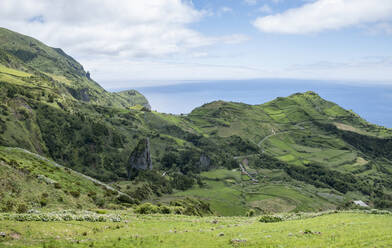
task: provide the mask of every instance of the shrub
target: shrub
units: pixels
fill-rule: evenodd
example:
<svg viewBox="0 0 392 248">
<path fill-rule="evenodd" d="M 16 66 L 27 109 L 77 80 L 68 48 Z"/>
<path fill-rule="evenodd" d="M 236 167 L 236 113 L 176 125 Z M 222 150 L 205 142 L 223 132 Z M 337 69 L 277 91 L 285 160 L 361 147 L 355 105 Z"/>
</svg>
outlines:
<svg viewBox="0 0 392 248">
<path fill-rule="evenodd" d="M 139 206 L 135 209 L 135 213 L 142 214 L 154 214 L 159 212 L 159 208 L 156 206 L 150 203 L 145 203 Z"/>
<path fill-rule="evenodd" d="M 48 202 L 46 198 L 42 198 L 40 201 L 41 208 L 42 207 L 48 206 L 47 205 Z"/>
<path fill-rule="evenodd" d="M 94 200 L 95 204 L 99 207 L 104 207 L 105 203 L 105 200 L 102 198 L 97 198 L 97 196 Z"/>
<path fill-rule="evenodd" d="M 170 214 L 172 213 L 172 209 L 170 207 L 163 205 L 165 206 L 160 206 L 159 208 L 159 212 L 163 214 Z"/>
<path fill-rule="evenodd" d="M 26 204 L 22 203 L 20 203 L 17 208 L 17 213 L 26 213 L 28 210 L 28 208 Z"/>
<path fill-rule="evenodd" d="M 209 203 L 205 202 L 204 201 L 191 198 L 184 198 L 186 199 L 169 202 L 171 206 L 183 207 L 183 211 L 182 214 L 200 216 L 213 214 L 213 212 L 210 207 Z"/>
<path fill-rule="evenodd" d="M 174 214 L 176 214 L 180 215 L 184 214 L 185 210 L 184 208 L 179 206 L 174 206 L 176 207 L 172 207 Z"/>
<path fill-rule="evenodd" d="M 266 216 L 262 216 L 259 220 L 261 222 L 265 223 L 269 223 L 280 222 L 284 220 L 282 218 L 277 216 L 273 216 L 265 215 Z"/>
<path fill-rule="evenodd" d="M 138 187 L 135 191 L 130 193 L 132 197 L 140 201 L 145 200 L 150 198 L 153 193 L 153 192 L 149 186 L 147 185 L 146 185 L 142 187 Z"/>
<path fill-rule="evenodd" d="M 174 175 L 171 182 L 174 189 L 175 188 L 181 190 L 186 190 L 192 188 L 195 182 L 195 180 L 194 178 L 190 176 L 178 173 Z"/>
<path fill-rule="evenodd" d="M 253 217 L 255 214 L 256 213 L 254 209 L 250 209 L 246 214 L 247 217 Z"/>
<path fill-rule="evenodd" d="M 55 181 L 54 186 L 56 189 L 61 189 L 61 184 L 57 182 L 56 183 Z"/>
<path fill-rule="evenodd" d="M 117 199 L 120 203 L 127 203 L 132 204 L 136 202 L 130 197 L 126 195 L 121 194 Z"/>
<path fill-rule="evenodd" d="M 6 201 L 2 208 L 2 211 L 6 212 L 10 212 L 13 211 L 15 204 L 13 200 L 10 199 Z"/>
<path fill-rule="evenodd" d="M 74 190 L 76 191 L 70 191 L 70 193 L 73 197 L 78 198 L 80 195 L 80 191 L 78 190 Z"/>
</svg>

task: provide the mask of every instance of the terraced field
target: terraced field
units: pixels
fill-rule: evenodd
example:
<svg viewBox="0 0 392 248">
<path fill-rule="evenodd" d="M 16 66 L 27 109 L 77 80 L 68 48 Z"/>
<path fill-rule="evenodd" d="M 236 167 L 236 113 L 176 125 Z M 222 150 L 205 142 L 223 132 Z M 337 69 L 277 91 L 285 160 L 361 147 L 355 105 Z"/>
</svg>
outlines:
<svg viewBox="0 0 392 248">
<path fill-rule="evenodd" d="M 242 175 L 239 170 L 233 170 L 219 169 L 202 173 L 201 175 L 205 183 L 203 187 L 196 186 L 190 190 L 176 192 L 175 194 L 161 198 L 165 202 L 178 198 L 185 197 L 195 197 L 206 201 L 210 203 L 212 209 L 220 216 L 244 216 L 249 209 L 254 209 L 260 213 L 270 213 L 310 211 L 334 209 L 339 200 L 321 197 L 318 193 L 323 191 L 320 189 L 316 189 L 308 185 L 299 185 L 299 187 L 294 187 L 292 183 L 285 183 L 279 180 L 285 177 L 280 170 L 257 170 L 259 182 L 252 181 L 247 175 Z"/>
</svg>

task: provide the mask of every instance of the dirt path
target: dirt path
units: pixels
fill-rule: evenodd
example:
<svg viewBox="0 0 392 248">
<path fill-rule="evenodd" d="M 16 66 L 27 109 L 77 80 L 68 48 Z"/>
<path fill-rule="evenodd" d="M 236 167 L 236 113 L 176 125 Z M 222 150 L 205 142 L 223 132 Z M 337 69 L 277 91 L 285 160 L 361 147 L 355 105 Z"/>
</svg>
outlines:
<svg viewBox="0 0 392 248">
<path fill-rule="evenodd" d="M 258 182 L 258 180 L 253 177 L 246 169 L 242 164 L 242 162 L 240 162 L 239 165 L 240 168 L 242 173 L 247 175 L 253 182 Z"/>
<path fill-rule="evenodd" d="M 260 140 L 257 144 L 254 142 L 256 145 L 262 149 L 261 153 L 265 153 L 265 151 L 263 147 L 262 148 L 262 144 L 270 138 L 281 134 L 287 133 L 298 130 L 305 130 L 306 128 L 301 125 L 312 121 L 303 121 L 305 122 L 301 122 L 294 125 L 293 127 L 297 127 L 295 129 L 287 130 L 279 132 L 276 132 L 273 128 L 272 130 L 272 134 L 266 136 Z M 233 158 L 235 159 L 246 158 L 248 157 L 258 155 L 256 154 L 249 154 L 251 155 L 234 156 Z"/>
<path fill-rule="evenodd" d="M 270 138 L 274 136 L 299 130 L 305 130 L 306 128 L 302 126 L 304 124 L 310 122 L 308 121 L 304 121 L 306 122 L 301 122 L 294 125 L 294 127 L 298 127 L 297 128 L 283 131 L 279 132 L 275 132 L 274 128 L 273 130 L 272 128 L 272 134 L 269 135 L 265 137 L 256 144 L 261 148 L 262 148 L 262 153 L 266 152 L 265 151 L 261 146 L 262 144 Z"/>
</svg>

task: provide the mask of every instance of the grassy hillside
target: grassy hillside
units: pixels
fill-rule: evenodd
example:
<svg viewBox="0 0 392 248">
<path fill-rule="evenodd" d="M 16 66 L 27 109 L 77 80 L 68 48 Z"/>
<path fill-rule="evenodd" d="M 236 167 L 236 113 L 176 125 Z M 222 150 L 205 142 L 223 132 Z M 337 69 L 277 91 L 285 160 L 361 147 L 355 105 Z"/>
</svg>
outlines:
<svg viewBox="0 0 392 248">
<path fill-rule="evenodd" d="M 339 207 L 349 207 L 350 200 L 362 200 L 375 207 L 392 208 L 392 154 L 392 131 L 369 123 L 354 113 L 322 98 L 313 92 L 299 93 L 259 105 L 219 101 L 203 105 L 184 117 L 151 111 L 147 100 L 135 90 L 113 93 L 107 92 L 97 84 L 79 63 L 59 49 L 51 48 L 32 38 L 0 28 L 0 145 L 4 147 L 19 147 L 48 158 L 76 171 L 109 183 L 132 197 L 134 202 L 168 202 L 189 197 L 195 197 L 209 202 L 216 214 L 223 215 L 244 215 L 252 208 L 258 213 L 265 213 L 287 211 L 291 212 L 332 209 Z M 129 158 L 138 143 L 145 138 L 150 140 L 150 152 L 153 168 L 150 172 L 133 170 Z M 86 205 L 95 203 L 86 198 L 77 199 L 67 198 L 64 206 L 74 207 L 86 201 Z M 18 154 L 3 152 L 3 161 L 17 160 Z M 1 166 L 4 175 L 16 172 L 14 167 Z M 22 173 L 19 181 L 22 188 L 27 185 L 28 177 Z M 49 201 L 55 204 L 57 191 L 53 189 L 48 195 L 56 196 Z M 28 196 L 21 194 L 18 200 Z M 22 162 L 25 155 L 20 154 Z"/>
<path fill-rule="evenodd" d="M 121 202 L 117 200 L 121 193 L 107 185 L 94 180 L 39 156 L 21 149 L 0 147 L 0 207 L 2 211 L 9 212 L 15 211 L 23 213 L 33 209 L 44 211 L 47 209 L 82 209 L 102 207 L 116 207 Z"/>
<path fill-rule="evenodd" d="M 275 223 L 263 223 L 258 220 L 262 217 L 247 218 L 243 217 L 209 217 L 205 218 L 167 215 L 160 215 L 148 216 L 128 214 L 121 214 L 121 222 L 53 221 L 54 222 L 26 221 L 22 222 L 6 220 L 0 220 L 0 225 L 5 236 L 0 238 L 0 246 L 5 247 L 320 247 L 354 247 L 390 247 L 392 243 L 390 234 L 392 230 L 392 217 L 389 213 L 381 215 L 357 212 L 341 212 L 343 213 L 310 215 L 289 217 L 289 220 Z"/>
<path fill-rule="evenodd" d="M 390 193 L 390 175 L 391 165 L 390 156 L 386 150 L 392 148 L 392 130 L 370 124 L 351 111 L 346 110 L 331 102 L 326 101 L 313 92 L 293 94 L 286 98 L 280 98 L 261 105 L 248 105 L 240 103 L 226 102 L 219 101 L 207 104 L 195 110 L 185 118 L 212 139 L 236 136 L 249 141 L 258 147 L 259 151 L 255 153 L 239 154 L 235 157 L 249 172 L 253 172 L 253 178 L 263 182 L 267 181 L 265 177 L 278 181 L 288 181 L 285 176 L 314 185 L 318 188 L 318 195 L 323 192 L 322 188 L 331 188 L 343 195 L 373 202 L 372 195 L 377 194 L 383 198 L 376 204 L 383 205 L 391 199 Z M 280 176 L 272 176 L 266 175 L 263 169 L 279 171 Z"/>
<path fill-rule="evenodd" d="M 59 48 L 53 48 L 49 47 L 37 40 L 30 37 L 19 34 L 0 27 L 0 81 L 16 83 L 16 84 L 27 87 L 38 87 L 43 88 L 53 94 L 53 98 L 74 99 L 101 105 L 127 108 L 138 104 L 148 106 L 148 101 L 139 93 L 135 91 L 126 92 L 119 94 L 113 94 L 106 91 L 90 78 L 90 74 L 84 70 L 83 66 Z"/>
</svg>

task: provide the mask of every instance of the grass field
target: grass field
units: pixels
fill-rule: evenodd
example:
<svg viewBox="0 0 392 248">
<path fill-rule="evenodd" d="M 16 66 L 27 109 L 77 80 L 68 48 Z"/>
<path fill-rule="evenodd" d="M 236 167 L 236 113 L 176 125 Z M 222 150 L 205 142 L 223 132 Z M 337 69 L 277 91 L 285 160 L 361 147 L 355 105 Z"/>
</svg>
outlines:
<svg viewBox="0 0 392 248">
<path fill-rule="evenodd" d="M 392 247 L 392 214 L 381 215 L 352 212 L 329 214 L 312 218 L 305 218 L 274 223 L 262 223 L 258 221 L 259 217 L 248 218 L 244 217 L 197 217 L 166 215 L 136 215 L 123 212 L 121 222 L 96 222 L 74 221 L 42 222 L 38 221 L 30 222 L 0 221 L 0 232 L 5 233 L 5 237 L 0 238 L 0 247 L 125 247 L 246 247 L 348 247 Z"/>
<path fill-rule="evenodd" d="M 256 183 L 252 181 L 245 175 L 241 175 L 240 171 L 236 170 L 219 169 L 211 171 L 201 173 L 205 185 L 203 187 L 195 186 L 187 191 L 179 191 L 173 194 L 160 198 L 165 202 L 178 198 L 188 197 L 201 199 L 209 203 L 216 214 L 222 216 L 244 216 L 250 208 L 260 213 L 298 212 L 301 211 L 316 211 L 336 208 L 337 201 L 319 197 L 315 189 L 308 189 L 308 186 L 301 185 L 301 187 L 297 188 L 279 181 L 275 181 L 274 177 L 280 179 L 284 177 L 279 171 L 267 170 L 258 170 L 260 182 Z"/>
</svg>

